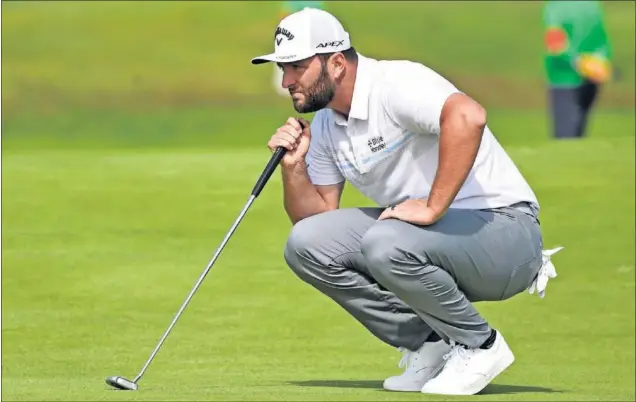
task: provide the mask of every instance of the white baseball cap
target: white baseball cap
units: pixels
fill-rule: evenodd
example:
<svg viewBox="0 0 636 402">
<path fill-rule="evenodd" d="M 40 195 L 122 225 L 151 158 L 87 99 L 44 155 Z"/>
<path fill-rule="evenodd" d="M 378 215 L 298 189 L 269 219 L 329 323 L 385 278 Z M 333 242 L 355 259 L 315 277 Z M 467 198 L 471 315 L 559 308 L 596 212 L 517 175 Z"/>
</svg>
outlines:
<svg viewBox="0 0 636 402">
<path fill-rule="evenodd" d="M 350 37 L 341 24 L 333 15 L 323 10 L 312 8 L 306 8 L 288 16 L 279 23 L 274 35 L 274 53 L 251 59 L 252 64 L 260 64 L 270 62 L 279 62 L 284 63 L 302 60 L 318 54 L 344 51 L 351 48 Z"/>
</svg>

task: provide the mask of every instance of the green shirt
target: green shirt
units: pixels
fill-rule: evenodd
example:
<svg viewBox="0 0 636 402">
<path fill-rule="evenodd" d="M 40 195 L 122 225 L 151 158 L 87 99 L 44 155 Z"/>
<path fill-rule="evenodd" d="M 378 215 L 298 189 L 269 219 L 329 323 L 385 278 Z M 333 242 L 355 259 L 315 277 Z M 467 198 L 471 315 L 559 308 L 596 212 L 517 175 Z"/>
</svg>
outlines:
<svg viewBox="0 0 636 402">
<path fill-rule="evenodd" d="M 293 13 L 301 10 L 306 7 L 315 8 L 319 9 L 323 7 L 323 1 L 311 1 L 290 0 L 283 2 L 283 9 L 289 13 Z"/>
<path fill-rule="evenodd" d="M 582 83 L 583 79 L 577 71 L 575 63 L 578 56 L 584 53 L 592 53 L 611 60 L 611 51 L 604 26 L 601 4 L 597 1 L 562 1 L 550 0 L 546 2 L 543 18 L 545 46 L 545 67 L 549 84 L 553 86 L 576 86 Z"/>
</svg>

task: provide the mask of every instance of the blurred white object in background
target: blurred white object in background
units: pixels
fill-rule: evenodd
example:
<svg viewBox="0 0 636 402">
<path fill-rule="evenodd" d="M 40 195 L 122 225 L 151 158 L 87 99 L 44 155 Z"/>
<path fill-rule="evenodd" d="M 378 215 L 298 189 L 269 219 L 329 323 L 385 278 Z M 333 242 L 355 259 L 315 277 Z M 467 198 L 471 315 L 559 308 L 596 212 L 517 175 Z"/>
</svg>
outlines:
<svg viewBox="0 0 636 402">
<path fill-rule="evenodd" d="M 274 63 L 273 80 L 273 85 L 275 90 L 280 96 L 289 97 L 289 91 L 286 89 L 282 87 L 283 71 L 275 64 Z"/>
</svg>

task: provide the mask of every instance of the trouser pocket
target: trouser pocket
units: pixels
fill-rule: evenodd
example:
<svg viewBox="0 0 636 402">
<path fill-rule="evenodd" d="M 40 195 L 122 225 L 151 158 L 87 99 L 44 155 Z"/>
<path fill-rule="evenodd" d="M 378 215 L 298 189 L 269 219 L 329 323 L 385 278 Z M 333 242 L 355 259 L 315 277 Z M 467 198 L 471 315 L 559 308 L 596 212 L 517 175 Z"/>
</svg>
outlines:
<svg viewBox="0 0 636 402">
<path fill-rule="evenodd" d="M 530 261 L 513 269 L 511 276 L 501 296 L 501 300 L 506 300 L 524 291 L 529 287 L 536 276 L 541 266 L 542 260 L 541 250 L 540 249 L 536 256 Z"/>
</svg>

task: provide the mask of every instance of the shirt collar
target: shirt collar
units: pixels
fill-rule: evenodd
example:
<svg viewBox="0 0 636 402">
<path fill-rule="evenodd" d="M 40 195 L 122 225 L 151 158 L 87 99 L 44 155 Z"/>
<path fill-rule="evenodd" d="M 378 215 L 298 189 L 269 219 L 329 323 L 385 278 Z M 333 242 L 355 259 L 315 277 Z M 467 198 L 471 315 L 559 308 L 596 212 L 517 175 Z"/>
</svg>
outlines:
<svg viewBox="0 0 636 402">
<path fill-rule="evenodd" d="M 373 77 L 377 61 L 373 59 L 365 57 L 358 53 L 358 59 L 355 83 L 354 84 L 354 88 L 349 116 L 349 119 L 368 120 L 369 98 Z M 337 124 L 342 125 L 346 125 L 347 121 L 340 113 L 333 112 Z"/>
</svg>

